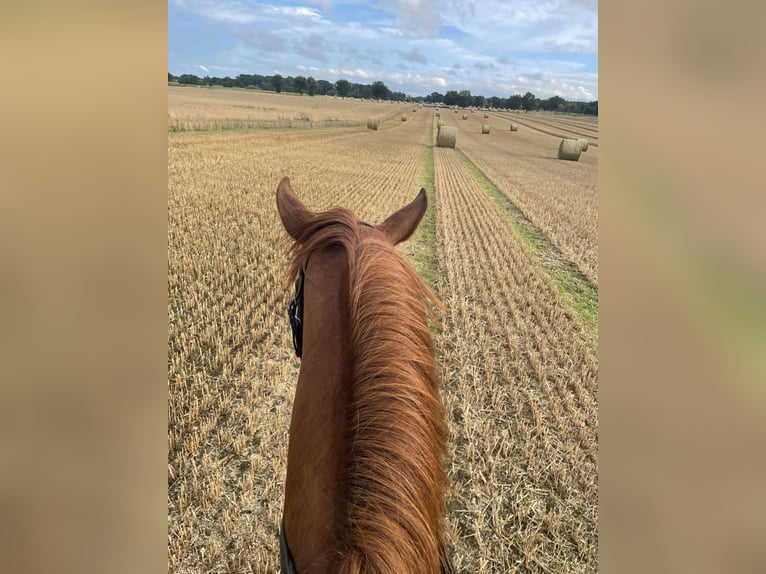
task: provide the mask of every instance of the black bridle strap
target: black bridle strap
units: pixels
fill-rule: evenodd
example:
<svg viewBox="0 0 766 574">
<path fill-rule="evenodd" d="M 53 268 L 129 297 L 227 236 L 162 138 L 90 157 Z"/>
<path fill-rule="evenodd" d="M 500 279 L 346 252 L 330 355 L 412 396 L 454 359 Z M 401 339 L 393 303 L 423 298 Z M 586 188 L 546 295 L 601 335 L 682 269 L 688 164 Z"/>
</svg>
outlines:
<svg viewBox="0 0 766 574">
<path fill-rule="evenodd" d="M 296 571 L 292 556 L 286 541 L 284 529 L 284 519 L 280 526 L 280 556 L 281 574 L 297 574 Z"/>
<path fill-rule="evenodd" d="M 305 266 L 300 269 L 296 284 L 296 289 L 295 294 L 290 303 L 288 310 L 288 315 L 292 333 L 293 344 L 297 358 L 302 358 L 303 330 L 304 290 L 305 274 Z M 365 221 L 360 221 L 359 224 L 373 228 L 375 226 Z"/>
<path fill-rule="evenodd" d="M 304 290 L 305 272 L 302 266 L 296 281 L 296 291 L 288 309 L 288 315 L 292 332 L 293 343 L 296 355 L 299 359 L 302 355 L 303 327 L 303 315 L 304 299 L 303 294 Z"/>
</svg>

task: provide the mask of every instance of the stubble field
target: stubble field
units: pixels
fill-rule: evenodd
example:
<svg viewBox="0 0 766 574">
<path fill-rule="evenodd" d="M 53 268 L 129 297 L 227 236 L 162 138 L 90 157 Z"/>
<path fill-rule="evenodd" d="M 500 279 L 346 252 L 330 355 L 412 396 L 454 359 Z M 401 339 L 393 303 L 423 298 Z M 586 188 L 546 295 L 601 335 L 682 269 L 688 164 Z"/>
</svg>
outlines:
<svg viewBox="0 0 766 574">
<path fill-rule="evenodd" d="M 233 118 L 232 106 L 278 107 L 257 120 L 274 122 L 272 129 L 204 129 L 216 124 L 200 122 L 193 131 L 169 132 L 168 155 L 168 548 L 169 572 L 279 572 L 278 528 L 281 517 L 289 424 L 299 361 L 293 354 L 286 314 L 291 288 L 286 279 L 289 243 L 276 213 L 274 194 L 281 176 L 288 175 L 297 193 L 311 209 L 320 210 L 339 205 L 353 209 L 363 219 L 375 223 L 413 199 L 421 185 L 429 190 L 430 210 L 416 238 L 400 246 L 446 305 L 434 332 L 450 431 L 448 512 L 453 560 L 458 572 L 597 572 L 598 443 L 596 326 L 581 313 L 550 270 L 547 253 L 556 251 L 597 290 L 595 213 L 598 148 L 592 145 L 577 163 L 555 160 L 559 138 L 544 131 L 596 129 L 595 120 L 524 113 L 518 133 L 507 130 L 518 114 L 477 111 L 467 120 L 442 107 L 440 117 L 459 128 L 457 149 L 434 148 L 434 108 L 405 105 L 176 87 L 169 95 L 169 116 L 182 117 L 205 96 L 211 99 L 198 114 L 213 122 Z M 355 125 L 299 129 L 279 127 L 279 114 L 317 114 L 320 107 L 327 116 L 345 119 Z M 501 203 L 510 199 L 522 219 L 549 243 L 532 245 Z M 370 115 L 382 119 L 379 131 L 364 128 Z M 481 135 L 481 124 L 490 121 L 492 133 Z"/>
</svg>

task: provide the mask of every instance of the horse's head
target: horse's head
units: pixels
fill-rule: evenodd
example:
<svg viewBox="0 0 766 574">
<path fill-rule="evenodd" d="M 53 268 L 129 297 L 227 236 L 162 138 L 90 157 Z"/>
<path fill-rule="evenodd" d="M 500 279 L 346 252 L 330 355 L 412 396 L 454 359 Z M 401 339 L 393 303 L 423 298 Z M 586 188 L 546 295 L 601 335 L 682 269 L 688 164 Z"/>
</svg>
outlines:
<svg viewBox="0 0 766 574">
<path fill-rule="evenodd" d="M 277 191 L 277 206 L 283 225 L 292 238 L 299 243 L 304 243 L 308 238 L 309 234 L 317 229 L 316 222 L 321 220 L 322 225 L 327 225 L 326 218 L 306 208 L 293 190 L 288 177 L 284 177 L 279 184 Z M 426 190 L 422 187 L 416 198 L 408 205 L 400 209 L 374 228 L 383 234 L 394 245 L 408 239 L 417 228 L 427 208 Z"/>
<path fill-rule="evenodd" d="M 293 405 L 285 491 L 284 531 L 299 573 L 355 571 L 351 564 L 367 563 L 374 571 L 436 572 L 443 558 L 442 534 L 446 480 L 442 462 L 446 452 L 446 428 L 439 398 L 434 346 L 426 319 L 426 300 L 437 300 L 395 246 L 413 235 L 428 207 L 424 188 L 413 201 L 375 226 L 362 221 L 350 210 L 339 208 L 314 213 L 301 202 L 285 176 L 279 184 L 276 197 L 279 215 L 288 234 L 293 238 L 291 276 L 299 279 L 290 314 L 297 351 L 302 361 Z"/>
<path fill-rule="evenodd" d="M 313 255 L 312 267 L 313 285 L 331 286 L 332 281 L 323 281 L 319 279 L 320 272 L 314 271 L 325 269 L 328 265 L 337 272 L 342 266 L 335 261 L 340 255 L 337 250 L 324 249 L 346 244 L 348 240 L 348 234 L 340 235 L 334 240 L 315 241 L 316 245 L 306 247 L 310 239 L 317 239 L 315 233 L 334 224 L 332 212 L 315 213 L 308 209 L 301 201 L 293 190 L 288 177 L 283 177 L 277 189 L 277 205 L 281 220 L 287 232 L 296 241 L 293 250 L 295 256 L 302 251 L 300 255 L 295 257 L 292 272 L 297 277 L 295 293 L 289 309 L 289 317 L 293 335 L 293 342 L 297 356 L 302 357 L 303 341 L 303 328 L 304 290 L 305 274 L 309 256 Z M 409 238 L 416 229 L 427 208 L 427 198 L 424 187 L 411 203 L 390 216 L 383 222 L 376 226 L 357 220 L 358 239 L 372 234 L 395 245 Z M 350 219 L 356 219 L 349 211 L 338 209 L 337 225 L 348 225 Z"/>
</svg>

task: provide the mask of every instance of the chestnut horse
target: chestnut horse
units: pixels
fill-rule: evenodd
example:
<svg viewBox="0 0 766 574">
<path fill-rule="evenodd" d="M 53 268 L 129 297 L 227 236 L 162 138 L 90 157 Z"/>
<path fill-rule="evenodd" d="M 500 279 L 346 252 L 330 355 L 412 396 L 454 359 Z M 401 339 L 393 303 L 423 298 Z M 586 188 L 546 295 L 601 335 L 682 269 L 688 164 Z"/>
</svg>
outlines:
<svg viewBox="0 0 766 574">
<path fill-rule="evenodd" d="M 428 205 L 424 188 L 414 201 L 375 226 L 360 221 L 350 210 L 338 208 L 316 214 L 305 207 L 284 177 L 277 190 L 277 206 L 284 228 L 293 239 L 291 279 L 298 277 L 297 291 L 290 312 L 296 350 L 302 361 L 295 394 L 290 431 L 283 520 L 280 535 L 282 574 L 347 573 L 435 574 L 452 571 L 445 549 L 446 426 L 439 394 L 434 345 L 427 323 L 428 301 L 441 304 L 394 246 L 414 233 Z"/>
</svg>

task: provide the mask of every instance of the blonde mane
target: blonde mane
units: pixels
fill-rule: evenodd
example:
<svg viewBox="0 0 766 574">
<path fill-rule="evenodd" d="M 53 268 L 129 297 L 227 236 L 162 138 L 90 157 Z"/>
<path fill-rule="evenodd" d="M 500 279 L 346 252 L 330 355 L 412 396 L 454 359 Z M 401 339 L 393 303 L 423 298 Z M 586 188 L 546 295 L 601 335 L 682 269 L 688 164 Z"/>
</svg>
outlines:
<svg viewBox="0 0 766 574">
<path fill-rule="evenodd" d="M 427 322 L 429 301 L 440 303 L 405 259 L 382 234 L 371 232 L 365 234 L 352 211 L 339 208 L 320 213 L 296 233 L 298 241 L 293 245 L 291 275 L 295 276 L 313 252 L 334 245 L 342 245 L 348 254 L 351 369 L 352 377 L 347 414 L 347 446 L 344 493 L 345 523 L 339 530 L 343 536 L 338 542 L 338 572 L 345 574 L 369 572 L 398 574 L 419 572 L 433 574 L 446 566 L 444 547 L 444 494 L 448 482 L 444 468 L 447 433 L 443 408 L 439 399 L 434 345 Z"/>
</svg>

